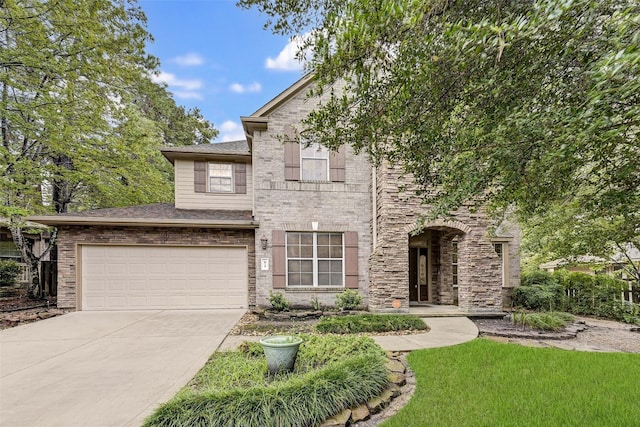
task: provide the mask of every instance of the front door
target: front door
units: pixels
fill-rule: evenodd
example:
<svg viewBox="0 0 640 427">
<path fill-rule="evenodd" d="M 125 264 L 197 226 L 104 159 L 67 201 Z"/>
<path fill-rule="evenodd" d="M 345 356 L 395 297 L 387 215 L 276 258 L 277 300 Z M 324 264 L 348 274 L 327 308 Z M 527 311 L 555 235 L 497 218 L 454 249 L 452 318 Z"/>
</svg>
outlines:
<svg viewBox="0 0 640 427">
<path fill-rule="evenodd" d="M 409 292 L 410 302 L 429 302 L 429 273 L 428 250 L 427 248 L 409 248 L 409 278 L 410 294 Z"/>
</svg>

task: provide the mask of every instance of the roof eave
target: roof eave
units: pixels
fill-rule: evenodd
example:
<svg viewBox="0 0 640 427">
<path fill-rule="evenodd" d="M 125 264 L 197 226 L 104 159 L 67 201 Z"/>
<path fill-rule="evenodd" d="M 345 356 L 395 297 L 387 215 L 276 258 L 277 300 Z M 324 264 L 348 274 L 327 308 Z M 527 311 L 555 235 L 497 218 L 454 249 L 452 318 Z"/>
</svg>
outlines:
<svg viewBox="0 0 640 427">
<path fill-rule="evenodd" d="M 251 153 L 204 153 L 184 152 L 168 150 L 161 150 L 162 154 L 173 164 L 176 159 L 181 159 L 190 160 L 199 159 L 222 160 L 242 160 L 251 159 Z"/>
<path fill-rule="evenodd" d="M 147 218 L 128 218 L 106 217 L 91 217 L 69 216 L 60 217 L 48 216 L 33 216 L 28 219 L 32 221 L 52 226 L 67 225 L 88 225 L 111 226 L 122 226 L 131 227 L 138 226 L 171 227 L 206 228 L 241 229 L 253 229 L 258 228 L 258 222 L 251 220 L 218 220 L 214 221 L 201 219 L 169 219 Z"/>
</svg>

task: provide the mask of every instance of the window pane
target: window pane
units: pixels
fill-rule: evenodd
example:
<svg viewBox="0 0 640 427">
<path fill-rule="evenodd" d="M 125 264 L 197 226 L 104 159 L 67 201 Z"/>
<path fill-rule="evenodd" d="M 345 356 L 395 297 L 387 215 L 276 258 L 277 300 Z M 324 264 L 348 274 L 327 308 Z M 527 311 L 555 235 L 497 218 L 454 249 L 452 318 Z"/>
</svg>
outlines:
<svg viewBox="0 0 640 427">
<path fill-rule="evenodd" d="M 313 234 L 311 233 L 300 233 L 300 243 L 304 245 L 312 245 L 313 243 Z"/>
<path fill-rule="evenodd" d="M 330 271 L 330 261 L 318 261 L 318 272 L 321 273 L 326 273 Z"/>
<path fill-rule="evenodd" d="M 300 286 L 300 274 L 298 273 L 289 273 L 288 276 L 288 285 L 291 286 Z"/>
<path fill-rule="evenodd" d="M 318 273 L 318 286 L 330 286 L 330 274 L 328 273 Z"/>
<path fill-rule="evenodd" d="M 343 286 L 343 277 L 341 273 L 332 273 L 331 276 L 331 286 Z"/>
<path fill-rule="evenodd" d="M 330 257 L 331 258 L 342 258 L 342 246 L 331 246 Z"/>
<path fill-rule="evenodd" d="M 301 280 L 300 282 L 302 286 L 311 287 L 313 286 L 313 273 L 303 273 L 305 274 L 301 274 Z"/>
<path fill-rule="evenodd" d="M 313 246 L 302 246 L 300 252 L 300 257 L 305 258 L 313 258 Z"/>
<path fill-rule="evenodd" d="M 216 176 L 219 177 L 232 177 L 232 164 L 213 163 L 209 163 L 209 175 L 212 177 Z"/>
<path fill-rule="evenodd" d="M 300 261 L 296 260 L 289 260 L 288 263 L 288 271 L 291 273 L 296 273 L 300 272 Z"/>
<path fill-rule="evenodd" d="M 334 233 L 330 235 L 331 240 L 331 244 L 334 245 L 338 246 L 342 246 L 342 234 L 340 234 Z"/>
<path fill-rule="evenodd" d="M 317 254 L 318 258 L 329 258 L 330 250 L 329 246 L 318 246 L 317 250 Z"/>
<path fill-rule="evenodd" d="M 302 181 L 327 181 L 327 159 L 305 159 L 303 158 L 301 163 L 302 175 Z"/>
<path fill-rule="evenodd" d="M 296 258 L 300 257 L 300 247 L 296 245 L 288 245 L 287 248 L 287 256 Z"/>
<path fill-rule="evenodd" d="M 313 273 L 313 261 L 309 260 L 310 261 L 304 260 L 298 262 L 300 262 L 300 271 L 303 272 Z"/>
<path fill-rule="evenodd" d="M 330 263 L 331 268 L 331 272 L 336 273 L 342 273 L 342 261 L 329 261 Z"/>
<path fill-rule="evenodd" d="M 300 240 L 300 233 L 287 233 L 287 244 L 299 244 Z"/>
<path fill-rule="evenodd" d="M 330 235 L 326 233 L 318 233 L 317 238 L 317 244 L 320 245 L 329 245 L 330 243 Z"/>
</svg>

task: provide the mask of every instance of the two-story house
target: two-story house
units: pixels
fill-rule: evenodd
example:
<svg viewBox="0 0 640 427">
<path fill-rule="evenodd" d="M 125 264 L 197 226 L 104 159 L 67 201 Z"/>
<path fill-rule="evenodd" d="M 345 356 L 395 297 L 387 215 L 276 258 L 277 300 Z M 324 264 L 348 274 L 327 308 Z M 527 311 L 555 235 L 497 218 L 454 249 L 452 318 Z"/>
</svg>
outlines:
<svg viewBox="0 0 640 427">
<path fill-rule="evenodd" d="M 241 117 L 247 141 L 162 149 L 164 155 L 175 168 L 175 205 L 163 204 L 97 210 L 32 219 L 58 228 L 58 306 L 86 310 L 165 308 L 241 308 L 267 305 L 270 292 L 282 292 L 294 305 L 309 305 L 315 297 L 324 305 L 334 305 L 336 295 L 346 289 L 358 290 L 368 308 L 374 311 L 407 311 L 412 304 L 456 304 L 466 311 L 494 311 L 502 309 L 504 291 L 519 283 L 519 230 L 514 224 L 492 224 L 484 212 L 462 209 L 447 220 L 419 223 L 428 210 L 413 194 L 409 178 L 401 178 L 397 168 L 389 164 L 373 167 L 364 153 L 356 155 L 348 145 L 333 153 L 313 142 L 300 144 L 297 132 L 301 121 L 318 101 L 306 98 L 313 77 L 307 75 L 250 116 Z"/>
</svg>

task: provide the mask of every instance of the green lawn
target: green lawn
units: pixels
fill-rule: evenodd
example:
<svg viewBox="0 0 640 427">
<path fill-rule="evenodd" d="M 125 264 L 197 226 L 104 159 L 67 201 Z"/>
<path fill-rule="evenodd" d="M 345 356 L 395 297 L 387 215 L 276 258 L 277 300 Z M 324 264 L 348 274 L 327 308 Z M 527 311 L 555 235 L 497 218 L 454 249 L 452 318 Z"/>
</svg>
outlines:
<svg viewBox="0 0 640 427">
<path fill-rule="evenodd" d="M 640 426 L 640 355 L 636 354 L 579 352 L 526 347 L 513 344 L 503 344 L 483 339 L 478 339 L 458 346 L 416 351 L 408 356 L 409 363 L 416 374 L 417 388 L 408 405 L 383 425 L 385 427 L 432 426 Z"/>
</svg>

